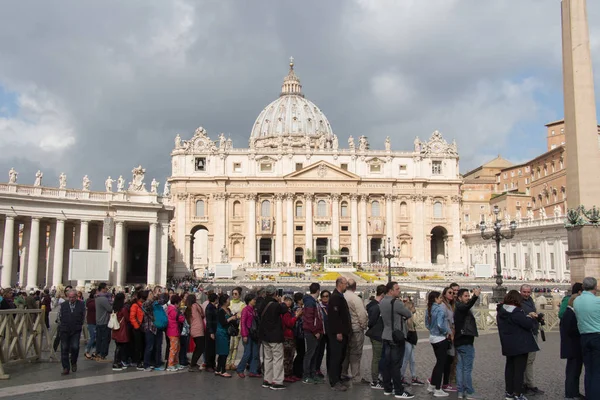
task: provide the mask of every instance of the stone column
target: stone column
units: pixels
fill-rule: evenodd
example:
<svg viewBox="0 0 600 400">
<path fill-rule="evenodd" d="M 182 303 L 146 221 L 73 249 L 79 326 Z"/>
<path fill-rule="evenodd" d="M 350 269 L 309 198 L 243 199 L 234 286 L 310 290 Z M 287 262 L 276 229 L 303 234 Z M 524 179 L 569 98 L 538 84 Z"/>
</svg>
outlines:
<svg viewBox="0 0 600 400">
<path fill-rule="evenodd" d="M 63 273 L 64 251 L 65 225 L 65 219 L 57 219 L 56 223 L 55 238 L 54 243 L 53 266 L 52 284 L 55 288 L 62 283 Z"/>
<path fill-rule="evenodd" d="M 126 274 L 125 268 L 123 260 L 125 251 L 124 246 L 124 221 L 116 221 L 115 224 L 116 228 L 115 233 L 115 240 L 114 245 L 115 249 L 114 254 L 114 261 L 115 280 L 116 286 L 123 286 L 125 282 Z"/>
<path fill-rule="evenodd" d="M 8 287 L 12 286 L 13 257 L 15 224 L 14 223 L 14 217 L 10 216 L 6 216 L 4 230 L 2 258 L 2 263 L 3 267 L 1 273 L 1 278 L 0 285 L 3 287 Z"/>
<path fill-rule="evenodd" d="M 160 258 L 159 267 L 158 280 L 157 284 L 162 285 L 166 285 L 167 281 L 168 255 L 169 223 L 161 223 L 160 251 Z"/>
<path fill-rule="evenodd" d="M 286 196 L 286 239 L 285 262 L 293 264 L 295 263 L 294 240 L 294 216 L 295 218 L 294 209 L 294 193 L 288 193 L 284 196 Z"/>
<path fill-rule="evenodd" d="M 351 216 L 351 256 L 353 262 L 360 262 L 359 255 L 359 243 L 358 220 L 358 207 L 357 203 L 358 195 L 356 194 L 350 194 Z"/>
<path fill-rule="evenodd" d="M 87 221 L 81 220 L 80 224 L 79 243 L 79 247 L 77 247 L 81 250 L 86 250 L 88 249 L 89 227 L 89 221 Z M 77 280 L 77 287 L 81 287 L 85 286 L 85 280 Z M 73 266 L 74 269 L 77 266 Z"/>
<path fill-rule="evenodd" d="M 459 264 L 461 261 L 461 240 L 460 221 L 461 217 L 460 208 L 461 196 L 451 196 L 451 211 L 452 209 L 451 218 L 452 218 L 451 222 L 452 230 L 451 234 L 452 236 L 452 240 L 450 244 L 451 248 L 450 255 L 450 262 L 452 263 Z"/>
<path fill-rule="evenodd" d="M 360 262 L 369 262 L 368 245 L 368 230 L 367 209 L 367 205 L 368 195 L 360 195 L 360 205 L 359 203 L 360 211 Z"/>
<path fill-rule="evenodd" d="M 305 207 L 306 211 L 305 220 L 305 242 L 306 250 L 311 252 L 311 258 L 316 258 L 316 250 L 313 246 L 313 218 L 312 203 L 314 199 L 314 194 L 306 193 L 305 196 Z"/>
<path fill-rule="evenodd" d="M 421 195 L 413 195 L 411 199 L 414 203 L 413 223 L 414 225 L 413 230 L 414 234 L 413 247 L 413 253 L 416 263 L 423 263 L 430 257 L 425 257 L 426 251 L 425 247 L 426 243 L 426 235 L 424 229 L 424 225 L 425 221 L 424 216 L 424 206 L 425 196 Z"/>
<path fill-rule="evenodd" d="M 149 228 L 149 236 L 148 255 L 147 278 L 147 285 L 154 285 L 156 284 L 157 244 L 157 222 L 151 222 Z"/>
<path fill-rule="evenodd" d="M 212 247 L 212 258 L 214 262 L 221 262 L 221 251 L 224 246 L 226 246 L 226 234 L 227 212 L 226 204 L 227 194 L 225 193 L 217 193 L 212 195 L 214 200 L 213 209 L 214 213 L 211 213 L 213 220 L 213 226 L 215 227 L 214 240 L 214 244 Z M 230 250 L 228 254 L 232 254 Z"/>
<path fill-rule="evenodd" d="M 391 239 L 391 243 L 392 247 L 396 245 L 396 239 L 394 236 L 393 227 L 394 229 L 393 203 L 394 196 L 390 194 L 385 195 L 386 207 L 386 236 Z"/>
<path fill-rule="evenodd" d="M 37 275 L 38 265 L 39 243 L 40 219 L 35 217 L 31 219 L 31 230 L 30 234 L 28 263 L 27 282 L 27 289 L 37 288 Z"/>
<path fill-rule="evenodd" d="M 176 231 L 175 236 L 173 239 L 175 243 L 175 259 L 176 263 L 189 269 L 190 250 L 186 244 L 186 221 L 191 218 L 192 212 L 188 217 L 188 213 L 190 205 L 187 201 L 188 197 L 188 193 L 177 193 L 176 200 L 175 215 Z M 207 206 L 205 199 L 205 210 Z"/>
<path fill-rule="evenodd" d="M 340 250 L 340 213 L 339 208 L 340 194 L 335 193 L 331 195 L 332 203 L 332 238 L 330 244 L 333 249 L 339 252 Z M 331 254 L 331 250 L 329 253 Z"/>
<path fill-rule="evenodd" d="M 277 193 L 275 196 L 276 209 L 275 226 L 276 233 L 275 252 L 275 262 L 283 262 L 283 226 L 284 222 L 283 213 L 283 194 Z"/>
<path fill-rule="evenodd" d="M 246 247 L 247 245 L 246 254 L 246 262 L 253 263 L 257 263 L 257 252 L 256 229 L 256 194 L 246 194 L 247 210 L 247 232 Z"/>
</svg>

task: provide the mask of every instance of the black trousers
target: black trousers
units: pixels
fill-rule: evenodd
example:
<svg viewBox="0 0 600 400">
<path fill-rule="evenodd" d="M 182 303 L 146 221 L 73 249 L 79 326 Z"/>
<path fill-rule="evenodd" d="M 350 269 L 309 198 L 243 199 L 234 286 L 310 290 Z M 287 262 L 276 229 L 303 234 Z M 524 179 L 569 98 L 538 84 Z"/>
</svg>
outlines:
<svg viewBox="0 0 600 400">
<path fill-rule="evenodd" d="M 397 344 L 391 341 L 385 341 L 386 345 L 386 354 L 384 363 L 384 367 L 381 371 L 383 382 L 384 390 L 389 393 L 393 391 L 396 395 L 400 395 L 404 392 L 404 388 L 402 384 L 402 377 L 401 370 L 403 362 L 405 350 L 405 343 Z"/>
<path fill-rule="evenodd" d="M 206 335 L 205 338 L 206 343 L 205 350 L 205 354 L 206 368 L 209 369 L 207 368 L 215 369 L 216 346 L 216 341 L 209 336 L 211 335 Z"/>
<path fill-rule="evenodd" d="M 316 354 L 316 370 L 321 372 L 322 362 L 326 354 L 326 367 L 329 371 L 329 361 L 330 355 L 328 339 L 328 335 L 324 334 L 319 342 Z M 325 351 L 327 346 L 327 352 Z"/>
<path fill-rule="evenodd" d="M 120 366 L 122 361 L 126 360 L 127 358 L 126 350 L 127 348 L 127 343 L 122 343 L 114 341 L 116 346 L 115 349 L 113 364 L 118 365 Z"/>
<path fill-rule="evenodd" d="M 520 395 L 522 392 L 524 380 L 524 375 L 527 363 L 528 353 L 506 357 L 505 374 L 505 389 L 508 394 Z"/>
<path fill-rule="evenodd" d="M 143 362 L 144 358 L 145 342 L 145 334 L 140 327 L 140 329 L 134 329 L 133 331 L 134 351 L 132 357 L 132 361 L 137 365 Z"/>
<path fill-rule="evenodd" d="M 331 353 L 329 358 L 330 362 L 328 373 L 329 381 L 332 387 L 336 384 L 341 381 L 342 364 L 345 358 L 347 349 L 348 339 L 348 335 L 343 335 L 342 341 L 337 341 L 337 334 L 329 334 L 329 340 L 328 353 Z"/>
<path fill-rule="evenodd" d="M 579 397 L 580 376 L 582 371 L 583 363 L 583 358 L 571 358 L 567 359 L 565 375 L 565 398 L 575 398 Z"/>
<path fill-rule="evenodd" d="M 303 378 L 303 371 L 304 359 L 306 348 L 304 338 L 295 338 L 296 355 L 293 362 L 293 375 L 299 378 Z"/>
<path fill-rule="evenodd" d="M 448 385 L 450 382 L 451 367 L 453 363 L 455 357 L 453 356 L 447 355 L 446 362 L 444 366 L 443 377 L 443 385 Z"/>
<path fill-rule="evenodd" d="M 226 373 L 226 362 L 228 355 L 218 355 L 217 360 L 218 358 L 218 362 L 216 371 L 222 373 Z"/>
<path fill-rule="evenodd" d="M 442 377 L 444 373 L 446 366 L 448 355 L 447 353 L 449 348 L 450 343 L 448 340 L 444 340 L 444 341 L 432 344 L 432 345 L 436 359 L 436 363 L 433 369 L 431 377 L 431 384 L 435 386 L 437 390 L 441 389 L 442 383 Z M 386 359 L 388 355 L 386 352 Z"/>
<path fill-rule="evenodd" d="M 78 359 L 81 330 L 71 332 L 61 332 L 57 335 L 60 337 L 61 351 L 61 361 L 63 369 L 70 370 L 72 365 L 77 364 L 77 359 Z"/>
<path fill-rule="evenodd" d="M 205 336 L 199 336 L 193 338 L 195 346 L 195 348 L 192 357 L 190 367 L 198 367 L 197 363 L 201 356 L 204 352 L 205 344 Z"/>
</svg>

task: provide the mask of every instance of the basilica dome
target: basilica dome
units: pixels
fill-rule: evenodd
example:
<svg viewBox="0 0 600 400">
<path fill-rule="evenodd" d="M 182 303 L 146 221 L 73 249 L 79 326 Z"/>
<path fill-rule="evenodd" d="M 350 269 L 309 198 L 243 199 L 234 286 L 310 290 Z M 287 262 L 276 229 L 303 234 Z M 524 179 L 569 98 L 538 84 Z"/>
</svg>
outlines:
<svg viewBox="0 0 600 400">
<path fill-rule="evenodd" d="M 317 137 L 324 136 L 328 138 L 334 137 L 328 120 L 321 110 L 313 103 L 304 97 L 300 80 L 294 70 L 293 58 L 291 58 L 289 74 L 284 78 L 280 97 L 264 108 L 254 123 L 250 139 L 251 144 L 256 141 L 263 141 L 263 139 L 282 137 L 305 136 Z"/>
</svg>

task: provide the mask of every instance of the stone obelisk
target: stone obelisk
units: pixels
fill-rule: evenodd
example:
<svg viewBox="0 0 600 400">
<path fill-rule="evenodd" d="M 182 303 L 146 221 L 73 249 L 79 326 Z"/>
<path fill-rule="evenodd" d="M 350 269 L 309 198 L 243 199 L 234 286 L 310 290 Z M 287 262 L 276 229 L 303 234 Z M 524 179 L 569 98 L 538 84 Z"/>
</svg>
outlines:
<svg viewBox="0 0 600 400">
<path fill-rule="evenodd" d="M 567 186 L 566 190 L 568 207 L 572 209 L 581 205 L 588 209 L 596 204 L 600 205 L 600 145 L 598 131 L 589 33 L 586 4 L 586 0 L 562 0 L 563 77 L 564 95 L 564 109 L 567 163 Z M 572 282 L 581 282 L 584 276 L 600 276 L 600 228 L 591 226 L 580 226 L 568 229 L 568 255 Z"/>
</svg>

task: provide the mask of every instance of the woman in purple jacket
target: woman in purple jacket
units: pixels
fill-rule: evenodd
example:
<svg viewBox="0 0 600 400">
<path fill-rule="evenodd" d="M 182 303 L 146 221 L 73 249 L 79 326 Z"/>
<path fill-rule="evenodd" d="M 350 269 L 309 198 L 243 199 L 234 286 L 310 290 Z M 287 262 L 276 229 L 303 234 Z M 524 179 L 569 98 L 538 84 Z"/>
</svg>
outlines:
<svg viewBox="0 0 600 400">
<path fill-rule="evenodd" d="M 258 374 L 259 358 L 259 343 L 257 339 L 252 337 L 251 332 L 252 324 L 255 318 L 256 295 L 251 293 L 246 295 L 244 299 L 246 306 L 242 310 L 240 327 L 242 340 L 244 348 L 244 353 L 237 367 L 236 372 L 240 378 L 246 378 L 244 372 L 249 363 L 249 377 L 259 377 L 262 375 Z"/>
</svg>

